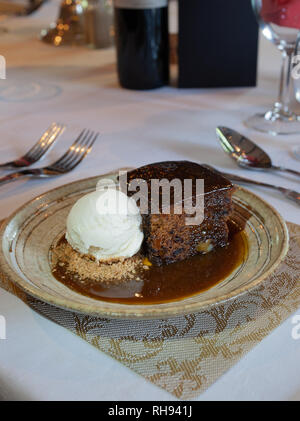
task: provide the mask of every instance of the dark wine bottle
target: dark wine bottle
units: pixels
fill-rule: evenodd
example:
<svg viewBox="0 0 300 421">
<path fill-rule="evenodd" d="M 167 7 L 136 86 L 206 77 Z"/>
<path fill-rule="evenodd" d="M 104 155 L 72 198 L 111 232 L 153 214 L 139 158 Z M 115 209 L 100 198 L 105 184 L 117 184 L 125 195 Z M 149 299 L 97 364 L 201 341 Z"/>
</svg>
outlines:
<svg viewBox="0 0 300 421">
<path fill-rule="evenodd" d="M 114 0 L 115 12 L 115 23 L 118 73 L 120 83 L 122 87 L 130 89 L 143 90 L 157 88 L 167 84 L 169 80 L 169 45 L 168 22 L 168 5 L 167 0 Z"/>
</svg>

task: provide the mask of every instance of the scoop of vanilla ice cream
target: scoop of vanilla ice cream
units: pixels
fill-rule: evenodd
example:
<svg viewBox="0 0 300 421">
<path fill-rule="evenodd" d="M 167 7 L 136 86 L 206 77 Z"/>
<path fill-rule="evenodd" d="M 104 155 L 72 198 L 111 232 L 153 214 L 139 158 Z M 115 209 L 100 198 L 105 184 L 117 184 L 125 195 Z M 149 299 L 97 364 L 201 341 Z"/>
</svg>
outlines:
<svg viewBox="0 0 300 421">
<path fill-rule="evenodd" d="M 95 191 L 84 196 L 75 203 L 70 212 L 67 219 L 67 229 L 66 238 L 71 247 L 81 253 L 91 255 L 98 261 L 105 261 L 113 258 L 130 257 L 137 253 L 141 246 L 143 239 L 143 233 L 141 229 L 141 216 L 135 201 L 122 192 L 116 189 L 107 189 L 103 190 Z"/>
</svg>

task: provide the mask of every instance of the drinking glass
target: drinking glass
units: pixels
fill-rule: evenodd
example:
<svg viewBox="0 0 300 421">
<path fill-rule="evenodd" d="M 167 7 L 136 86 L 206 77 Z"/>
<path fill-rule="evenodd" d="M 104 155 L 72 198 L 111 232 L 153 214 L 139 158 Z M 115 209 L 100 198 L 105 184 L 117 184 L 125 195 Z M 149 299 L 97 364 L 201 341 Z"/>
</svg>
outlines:
<svg viewBox="0 0 300 421">
<path fill-rule="evenodd" d="M 6 78 L 6 63 L 5 58 L 1 54 L 0 48 L 0 105 L 2 101 L 9 102 L 27 102 L 43 100 L 55 97 L 61 93 L 60 87 L 53 83 L 38 81 L 34 72 L 34 67 L 27 66 L 25 72 L 22 68 L 14 67 L 10 68 L 8 78 Z M 4 1 L 0 0 L 0 41 L 5 40 L 5 33 L 11 34 L 15 28 L 15 20 L 19 17 L 29 16 L 42 6 L 46 0 L 8 0 Z"/>
<path fill-rule="evenodd" d="M 46 0 L 28 0 L 24 2 L 24 0 L 20 1 L 16 0 L 6 0 L 2 1 L 0 0 L 0 24 L 1 22 L 0 30 L 0 34 L 3 33 L 8 32 L 8 29 L 4 26 L 2 26 L 2 22 L 8 21 L 11 17 L 20 16 L 28 16 L 35 12 Z"/>
<path fill-rule="evenodd" d="M 291 81 L 293 65 L 293 58 L 299 42 L 300 18 L 300 0 L 251 0 L 253 9 L 263 34 L 270 41 L 282 52 L 282 64 L 278 97 L 272 108 L 264 113 L 254 115 L 244 122 L 246 125 L 259 131 L 269 133 L 273 135 L 282 134 L 293 134 L 300 133 L 300 117 L 290 109 L 291 93 Z"/>
</svg>

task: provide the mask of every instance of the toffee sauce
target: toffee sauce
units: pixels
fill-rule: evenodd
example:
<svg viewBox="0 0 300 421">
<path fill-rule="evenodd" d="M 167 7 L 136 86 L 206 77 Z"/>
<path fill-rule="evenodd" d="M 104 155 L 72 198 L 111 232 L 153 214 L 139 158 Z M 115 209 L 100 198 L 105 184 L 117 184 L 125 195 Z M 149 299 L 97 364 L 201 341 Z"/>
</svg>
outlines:
<svg viewBox="0 0 300 421">
<path fill-rule="evenodd" d="M 235 223 L 229 223 L 230 232 L 228 244 L 224 247 L 217 247 L 210 252 L 204 255 L 197 255 L 186 260 L 159 267 L 155 266 L 151 266 L 148 270 L 143 270 L 137 275 L 141 280 L 125 280 L 117 284 L 113 283 L 111 284 L 94 281 L 86 278 L 84 282 L 80 282 L 58 265 L 54 268 L 53 275 L 56 279 L 77 292 L 95 299 L 123 304 L 155 304 L 176 301 L 184 299 L 207 290 L 219 283 L 243 263 L 247 255 L 247 242 L 246 237 L 242 230 Z M 66 241 L 64 238 L 60 241 Z"/>
</svg>

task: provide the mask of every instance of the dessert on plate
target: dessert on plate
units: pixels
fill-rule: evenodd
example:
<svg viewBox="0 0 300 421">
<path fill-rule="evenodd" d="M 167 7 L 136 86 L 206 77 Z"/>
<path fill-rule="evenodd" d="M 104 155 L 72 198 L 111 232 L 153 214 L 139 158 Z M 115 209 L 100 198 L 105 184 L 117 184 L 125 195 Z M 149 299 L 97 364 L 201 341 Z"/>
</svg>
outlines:
<svg viewBox="0 0 300 421">
<path fill-rule="evenodd" d="M 245 250 L 242 238 L 231 234 L 230 223 L 233 210 L 232 199 L 234 188 L 230 181 L 204 166 L 189 161 L 168 161 L 143 166 L 127 173 L 126 192 L 122 191 L 121 182 L 117 188 L 102 188 L 82 197 L 74 204 L 67 218 L 66 233 L 52 248 L 52 266 L 54 276 L 68 286 L 84 294 L 112 301 L 135 302 L 144 298 L 146 302 L 164 302 L 171 299 L 178 299 L 211 287 L 229 274 L 241 261 Z M 169 182 L 169 206 L 164 207 L 163 188 L 158 184 L 156 191 L 152 186 L 153 180 Z M 136 201 L 135 192 L 130 187 L 133 180 L 146 184 L 144 196 L 140 193 Z M 191 223 L 193 214 L 200 208 L 201 219 Z M 198 190 L 197 180 L 203 180 L 202 191 Z M 185 192 L 188 183 L 191 187 L 186 197 Z M 146 203 L 146 210 L 140 203 Z"/>
</svg>

